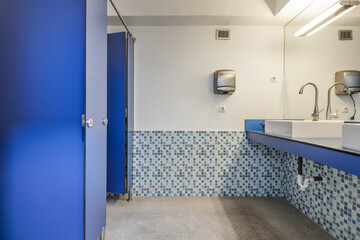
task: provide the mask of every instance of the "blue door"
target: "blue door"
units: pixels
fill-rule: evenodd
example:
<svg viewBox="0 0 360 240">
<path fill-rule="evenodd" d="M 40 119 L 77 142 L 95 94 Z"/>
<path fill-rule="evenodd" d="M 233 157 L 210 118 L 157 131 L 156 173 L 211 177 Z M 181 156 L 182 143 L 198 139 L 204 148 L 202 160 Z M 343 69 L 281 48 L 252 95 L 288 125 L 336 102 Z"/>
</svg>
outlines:
<svg viewBox="0 0 360 240">
<path fill-rule="evenodd" d="M 0 1 L 0 144 L 0 239 L 13 240 L 33 239 L 40 240 L 79 240 L 84 239 L 84 144 L 83 129 L 80 116 L 84 113 L 85 96 L 85 0 L 64 0 L 58 1 L 36 0 L 12 0 L 10 1 Z"/>
<path fill-rule="evenodd" d="M 86 148 L 85 151 L 85 240 L 96 240 L 101 233 L 102 229 L 106 223 L 106 143 L 107 127 L 104 121 L 107 117 L 107 48 L 107 2 L 102 0 L 87 0 L 86 7 L 86 104 L 86 120 L 85 135 Z"/>
<path fill-rule="evenodd" d="M 105 225 L 106 181 L 106 127 L 103 121 L 106 116 L 106 1 L 92 0 L 68 0 L 56 1 L 34 0 L 0 1 L 0 178 L 0 239 L 13 240 L 31 239 L 42 240 L 64 240 L 97 239 Z M 93 127 L 82 127 L 80 116 L 84 113 L 93 120 Z"/>
<path fill-rule="evenodd" d="M 107 162 L 107 191 L 109 192 L 123 194 L 125 193 L 125 145 L 126 141 L 125 130 L 125 111 L 126 93 L 125 89 L 126 75 L 126 33 L 124 32 L 118 33 L 108 34 L 108 94 L 108 116 L 109 120 L 108 131 L 108 143 L 107 147 L 108 151 Z"/>
</svg>

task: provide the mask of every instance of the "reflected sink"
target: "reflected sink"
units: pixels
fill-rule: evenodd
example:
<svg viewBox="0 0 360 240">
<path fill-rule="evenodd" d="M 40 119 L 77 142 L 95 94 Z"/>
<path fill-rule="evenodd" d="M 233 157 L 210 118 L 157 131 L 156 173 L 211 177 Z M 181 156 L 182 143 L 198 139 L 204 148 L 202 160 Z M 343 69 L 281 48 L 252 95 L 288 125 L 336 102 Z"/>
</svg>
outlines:
<svg viewBox="0 0 360 240">
<path fill-rule="evenodd" d="M 304 120 L 265 120 L 265 132 L 267 133 L 279 135 L 292 138 L 342 138 L 342 126 L 344 125 L 344 121 L 334 120 L 322 120 L 318 121 Z"/>
<path fill-rule="evenodd" d="M 345 122 L 345 123 L 343 126 L 343 130 L 342 143 L 343 147 L 349 149 L 353 150 L 360 151 L 360 122 Z"/>
</svg>

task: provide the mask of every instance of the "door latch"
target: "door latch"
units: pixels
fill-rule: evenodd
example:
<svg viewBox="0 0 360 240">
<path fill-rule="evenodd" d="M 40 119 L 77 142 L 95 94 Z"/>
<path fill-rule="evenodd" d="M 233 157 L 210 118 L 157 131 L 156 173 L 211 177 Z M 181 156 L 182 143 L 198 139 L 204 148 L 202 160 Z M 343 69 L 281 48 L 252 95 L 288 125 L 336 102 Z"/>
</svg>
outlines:
<svg viewBox="0 0 360 240">
<path fill-rule="evenodd" d="M 86 122 L 88 127 L 91 128 L 93 125 L 93 119 L 89 118 L 91 119 L 88 119 Z"/>
</svg>

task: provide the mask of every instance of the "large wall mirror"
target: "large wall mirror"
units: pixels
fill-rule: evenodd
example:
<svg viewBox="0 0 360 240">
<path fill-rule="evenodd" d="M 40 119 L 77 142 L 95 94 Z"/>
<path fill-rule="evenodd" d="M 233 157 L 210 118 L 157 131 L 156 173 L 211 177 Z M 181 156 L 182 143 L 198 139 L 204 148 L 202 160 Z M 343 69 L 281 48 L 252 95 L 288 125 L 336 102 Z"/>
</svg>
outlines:
<svg viewBox="0 0 360 240">
<path fill-rule="evenodd" d="M 310 22 L 340 2 L 337 0 L 315 0 L 307 7 L 285 27 L 285 90 L 286 96 L 284 113 L 286 118 L 303 119 L 310 119 L 314 109 L 314 104 L 315 92 L 313 87 L 307 85 L 302 95 L 298 94 L 303 83 L 312 82 L 316 84 L 319 90 L 319 110 L 325 109 L 320 114 L 320 120 L 326 119 L 326 112 L 328 92 L 329 87 L 335 82 L 335 73 L 339 71 L 350 70 L 355 70 L 360 71 L 360 6 L 355 7 L 348 12 L 325 27 L 309 36 L 295 36 L 296 33 Z M 331 92 L 331 104 L 333 112 L 339 111 L 339 120 L 349 120 L 354 113 L 354 105 L 349 95 L 335 95 L 335 88 Z M 355 119 L 360 120 L 360 93 L 355 93 L 353 97 L 357 107 L 357 113 Z M 339 32 L 344 31 L 341 35 Z"/>
</svg>

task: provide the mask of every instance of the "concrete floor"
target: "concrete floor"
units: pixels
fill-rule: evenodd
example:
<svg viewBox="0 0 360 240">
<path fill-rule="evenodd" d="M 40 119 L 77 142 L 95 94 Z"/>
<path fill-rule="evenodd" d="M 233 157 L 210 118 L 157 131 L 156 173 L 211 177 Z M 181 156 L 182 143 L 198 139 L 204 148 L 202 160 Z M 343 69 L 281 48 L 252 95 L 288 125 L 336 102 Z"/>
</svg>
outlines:
<svg viewBox="0 0 360 240">
<path fill-rule="evenodd" d="M 335 239 L 294 207 L 282 198 L 218 197 L 134 197 L 134 201 L 130 203 L 124 200 L 108 199 L 107 206 L 107 219 L 106 240 L 183 240 L 253 240 L 277 240 L 281 239 L 288 240 L 312 240 Z"/>
</svg>

